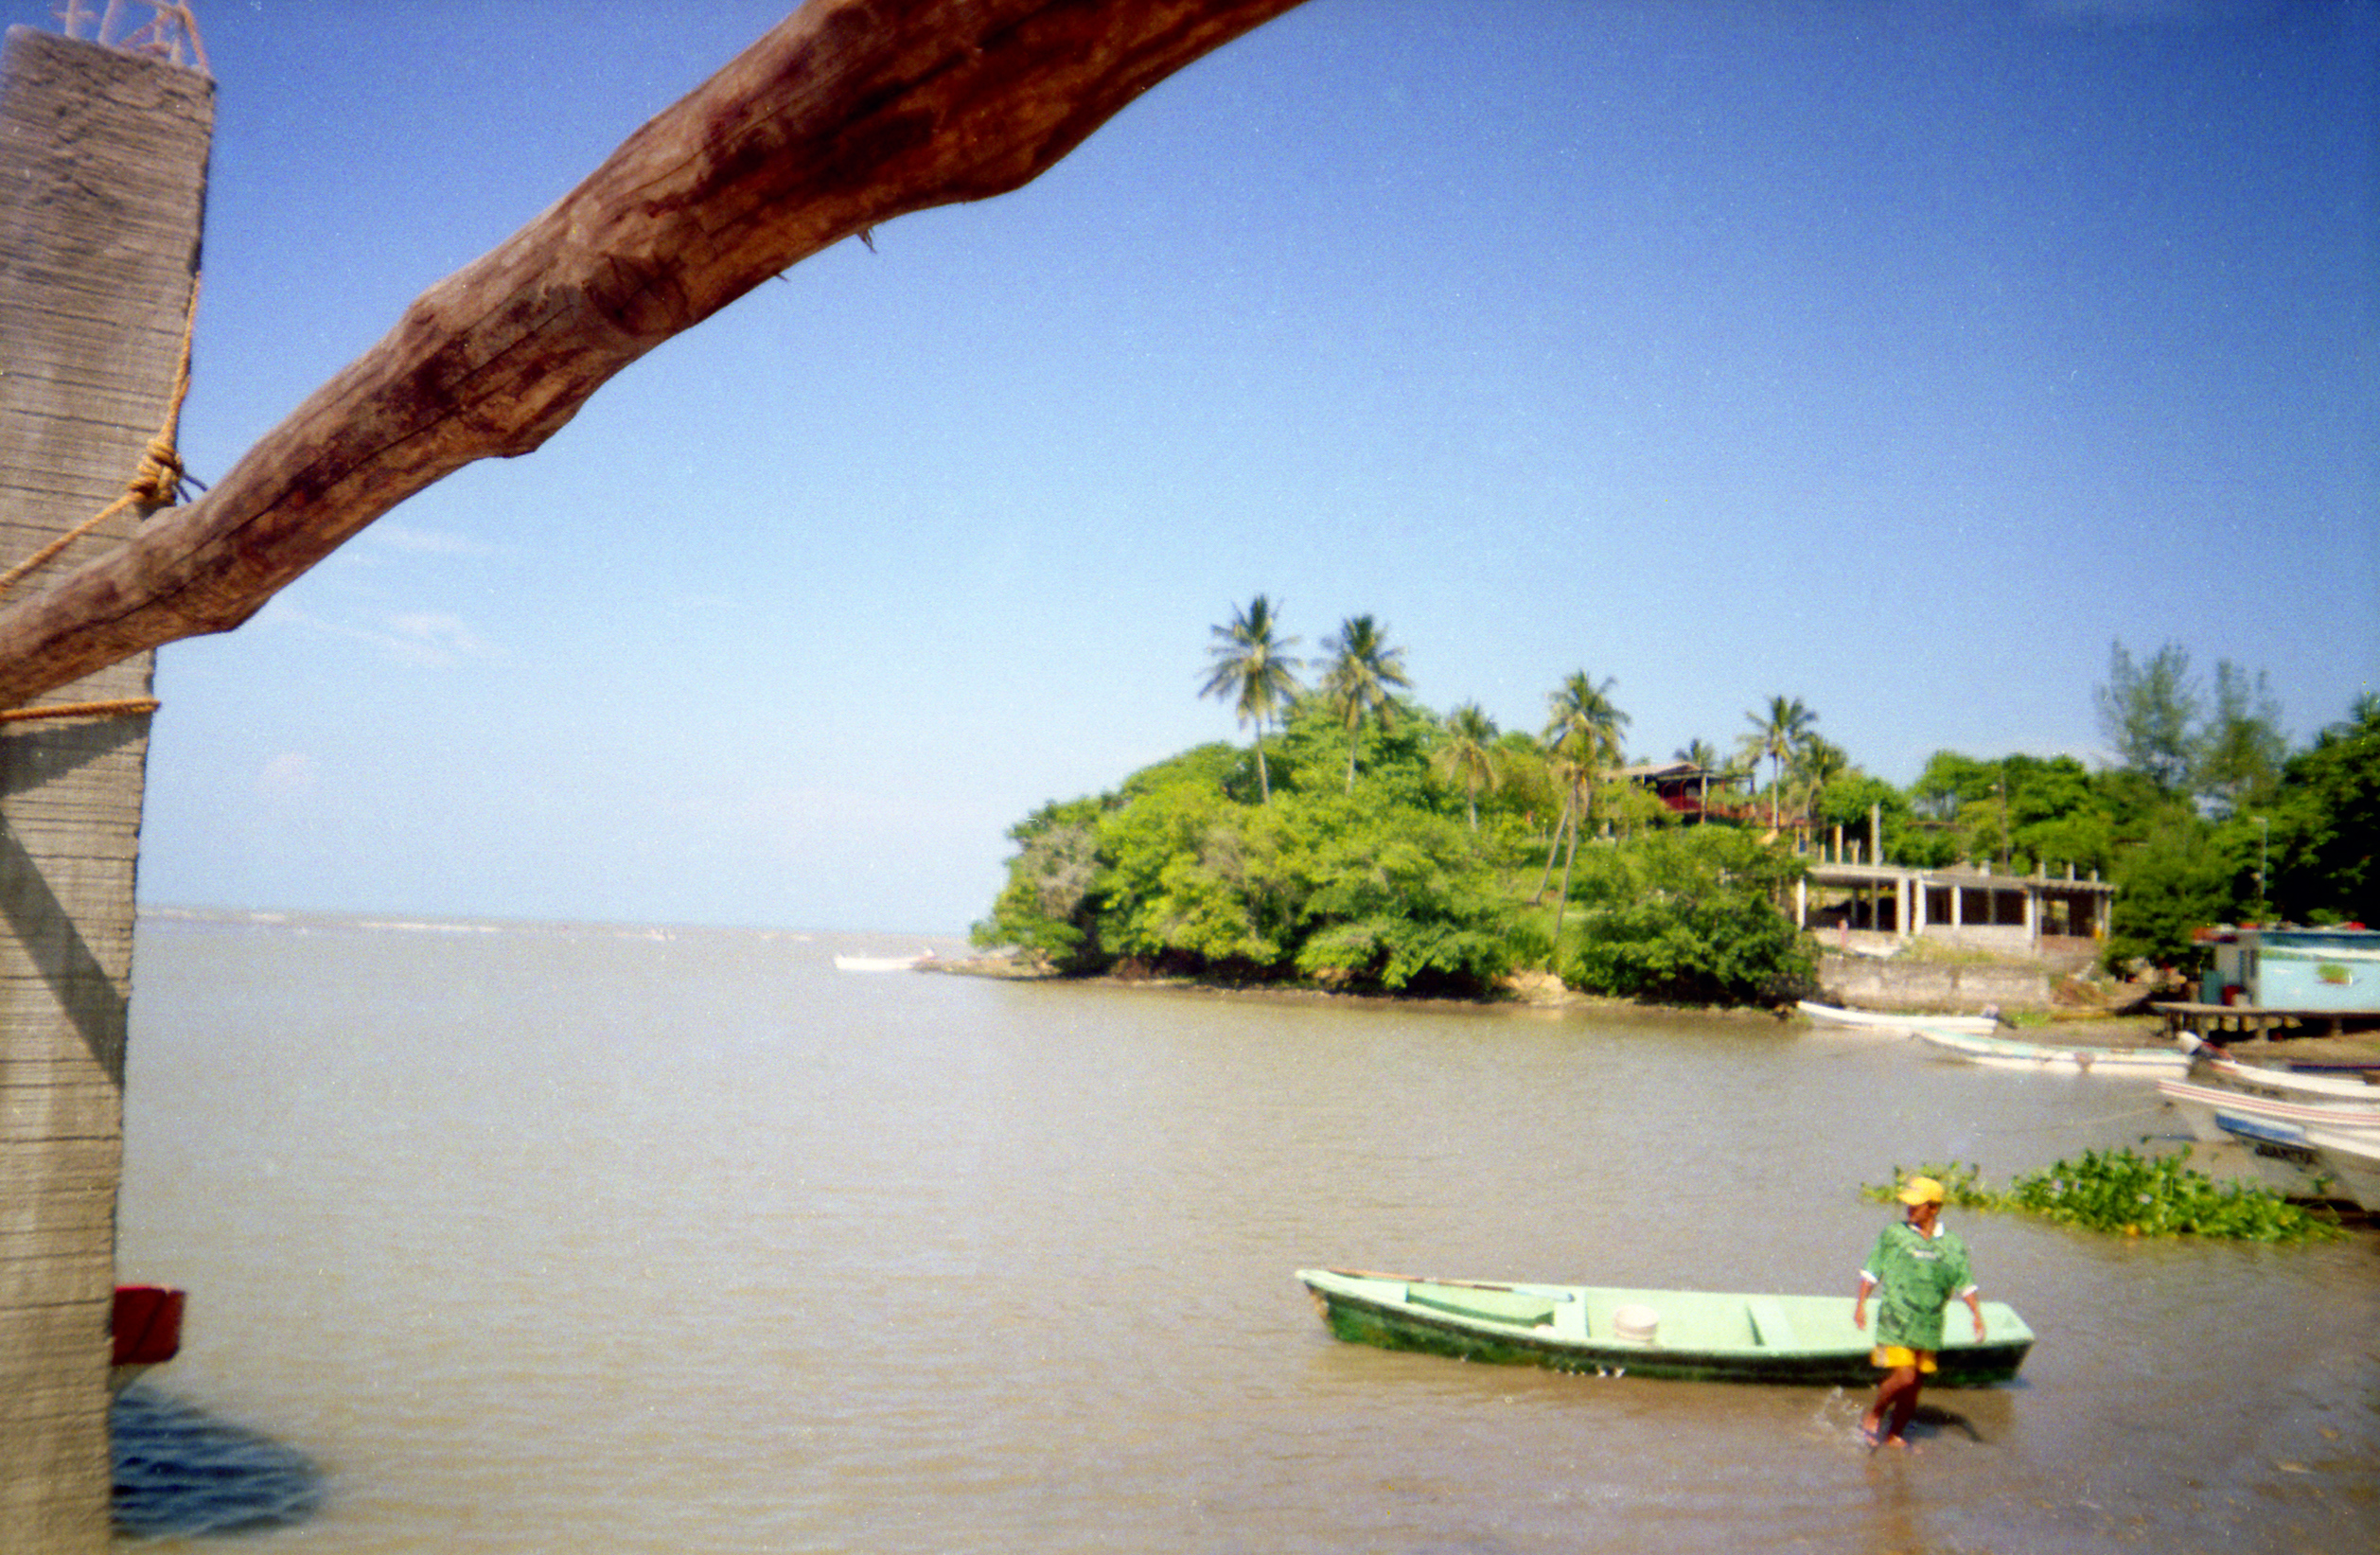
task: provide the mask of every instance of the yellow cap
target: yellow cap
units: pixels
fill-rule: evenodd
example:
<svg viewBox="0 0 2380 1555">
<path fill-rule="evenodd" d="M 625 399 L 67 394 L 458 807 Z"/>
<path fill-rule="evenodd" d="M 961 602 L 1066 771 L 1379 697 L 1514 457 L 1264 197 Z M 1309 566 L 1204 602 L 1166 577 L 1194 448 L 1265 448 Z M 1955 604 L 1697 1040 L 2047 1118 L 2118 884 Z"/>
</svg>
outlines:
<svg viewBox="0 0 2380 1555">
<path fill-rule="evenodd" d="M 1903 1204 L 1912 1206 L 1928 1203 L 1942 1204 L 1945 1200 L 1945 1190 L 1940 1182 L 1929 1176 L 1916 1176 L 1908 1180 L 1896 1196 Z"/>
</svg>

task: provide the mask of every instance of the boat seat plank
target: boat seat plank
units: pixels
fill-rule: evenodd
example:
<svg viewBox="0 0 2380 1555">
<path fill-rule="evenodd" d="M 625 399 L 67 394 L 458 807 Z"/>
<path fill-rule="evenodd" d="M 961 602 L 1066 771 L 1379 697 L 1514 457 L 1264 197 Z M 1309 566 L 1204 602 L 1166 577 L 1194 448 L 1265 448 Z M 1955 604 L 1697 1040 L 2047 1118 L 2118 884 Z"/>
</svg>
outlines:
<svg viewBox="0 0 2380 1555">
<path fill-rule="evenodd" d="M 1550 1324 L 1554 1318 L 1555 1303 L 1548 1299 L 1514 1291 L 1414 1283 L 1407 1288 L 1408 1303 L 1464 1316 L 1525 1326 Z"/>
</svg>

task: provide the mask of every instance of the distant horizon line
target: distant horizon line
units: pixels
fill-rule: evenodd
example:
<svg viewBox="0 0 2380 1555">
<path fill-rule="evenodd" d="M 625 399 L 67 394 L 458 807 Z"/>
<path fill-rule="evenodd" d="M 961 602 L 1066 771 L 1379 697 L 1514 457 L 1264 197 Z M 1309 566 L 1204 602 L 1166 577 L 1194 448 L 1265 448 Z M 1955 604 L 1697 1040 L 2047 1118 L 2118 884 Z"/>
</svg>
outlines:
<svg viewBox="0 0 2380 1555">
<path fill-rule="evenodd" d="M 281 924 L 335 923 L 353 928 L 431 932 L 573 931 L 606 930 L 628 937 L 686 934 L 737 934 L 785 938 L 798 943 L 833 937 L 966 939 L 964 930 L 708 924 L 664 921 L 531 917 L 496 913 L 447 913 L 362 909 L 270 909 L 139 902 L 135 906 L 135 919 L 273 927 Z"/>
</svg>

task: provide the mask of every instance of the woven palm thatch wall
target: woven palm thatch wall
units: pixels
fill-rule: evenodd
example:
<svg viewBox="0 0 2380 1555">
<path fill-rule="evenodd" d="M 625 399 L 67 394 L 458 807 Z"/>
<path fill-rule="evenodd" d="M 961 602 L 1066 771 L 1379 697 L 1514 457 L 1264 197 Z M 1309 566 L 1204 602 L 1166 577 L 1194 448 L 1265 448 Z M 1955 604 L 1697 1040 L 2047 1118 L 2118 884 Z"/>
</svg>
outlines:
<svg viewBox="0 0 2380 1555">
<path fill-rule="evenodd" d="M 132 941 L 133 888 L 150 718 L 137 715 L 0 724 L 0 1555 L 100 1552 L 108 1544 L 107 1346 Z M 26 28 L 11 28 L 0 52 L 0 569 L 11 565 L 119 497 L 169 405 L 197 260 L 213 114 L 213 82 L 197 72 Z M 152 656 L 145 652 L 43 698 L 54 703 L 142 697 L 150 690 Z M 128 510 L 58 557 L 62 569 L 113 546 L 140 521 Z"/>
</svg>

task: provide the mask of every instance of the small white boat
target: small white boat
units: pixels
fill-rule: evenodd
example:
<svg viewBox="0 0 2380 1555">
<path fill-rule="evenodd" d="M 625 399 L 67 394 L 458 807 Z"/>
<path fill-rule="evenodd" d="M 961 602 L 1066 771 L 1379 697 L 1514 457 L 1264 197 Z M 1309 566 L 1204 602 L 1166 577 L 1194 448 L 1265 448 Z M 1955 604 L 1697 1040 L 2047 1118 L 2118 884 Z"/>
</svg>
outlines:
<svg viewBox="0 0 2380 1555">
<path fill-rule="evenodd" d="M 2380 1214 L 2380 1144 L 2367 1138 L 2338 1135 L 2318 1127 L 2306 1129 L 2307 1144 L 2333 1183 L 2332 1193 L 2344 1195 L 2369 1213 Z"/>
<path fill-rule="evenodd" d="M 2310 1124 L 2302 1126 L 2218 1111 L 2214 1122 L 2228 1139 L 2247 1149 L 2260 1179 L 2274 1191 L 2290 1197 L 2346 1198 L 2368 1211 L 2380 1212 L 2380 1141 Z"/>
<path fill-rule="evenodd" d="M 2036 1043 L 2015 1038 L 1974 1034 L 1944 1029 L 1933 1022 L 1917 1023 L 1914 1034 L 1932 1047 L 1966 1060 L 1992 1068 L 2150 1078 L 2181 1077 L 2189 1071 L 2192 1056 L 2178 1048 L 2120 1048 Z"/>
<path fill-rule="evenodd" d="M 832 959 L 837 969 L 847 972 L 878 973 L 908 970 L 932 958 L 932 951 L 904 956 L 861 956 L 837 953 Z"/>
<path fill-rule="evenodd" d="M 2356 1101 L 2380 1104 L 2380 1076 L 2371 1072 L 2303 1071 L 2242 1063 L 2195 1036 L 2185 1033 L 2181 1042 L 2199 1062 L 2198 1075 L 2209 1083 L 2218 1083 L 2253 1095 L 2306 1101 Z"/>
<path fill-rule="evenodd" d="M 1985 1035 L 1999 1029 L 1997 1015 L 1964 1016 L 1934 1016 L 1902 1013 L 1855 1010 L 1803 1000 L 1796 1007 L 1816 1025 L 1827 1029 L 1870 1031 L 1878 1034 L 1908 1035 L 1921 1023 L 1933 1028 Z"/>
<path fill-rule="evenodd" d="M 2275 1146 L 2308 1147 L 2310 1134 L 2318 1130 L 2324 1139 L 2343 1140 L 2358 1147 L 2380 1149 L 2380 1099 L 2311 1101 L 2258 1095 L 2226 1084 L 2209 1084 L 2195 1080 L 2160 1078 L 2157 1088 L 2183 1119 L 2195 1139 L 2217 1144 L 2234 1139 L 2254 1139 Z"/>
</svg>

